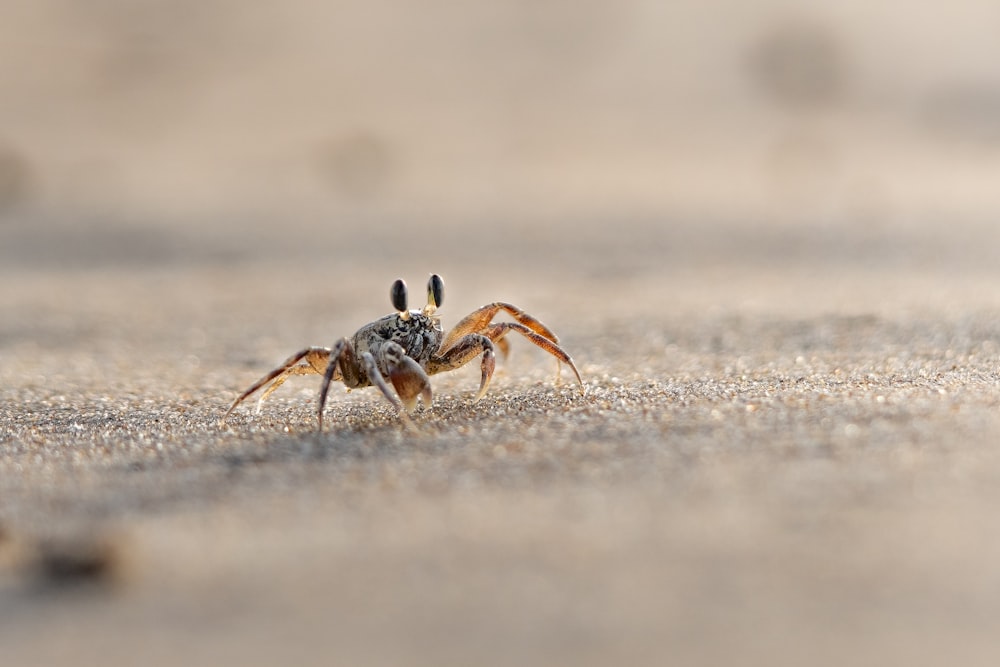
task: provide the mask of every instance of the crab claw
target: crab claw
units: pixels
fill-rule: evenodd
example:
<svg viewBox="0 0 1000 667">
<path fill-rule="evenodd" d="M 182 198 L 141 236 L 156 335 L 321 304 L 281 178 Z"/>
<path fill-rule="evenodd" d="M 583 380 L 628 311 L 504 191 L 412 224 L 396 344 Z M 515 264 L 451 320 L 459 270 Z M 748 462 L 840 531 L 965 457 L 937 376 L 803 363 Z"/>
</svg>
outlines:
<svg viewBox="0 0 1000 667">
<path fill-rule="evenodd" d="M 429 378 L 426 373 L 415 360 L 406 355 L 402 347 L 391 343 L 385 350 L 385 357 L 387 362 L 390 380 L 406 411 L 412 413 L 416 408 L 418 397 L 422 400 L 425 407 L 431 407 L 432 393 Z"/>
</svg>

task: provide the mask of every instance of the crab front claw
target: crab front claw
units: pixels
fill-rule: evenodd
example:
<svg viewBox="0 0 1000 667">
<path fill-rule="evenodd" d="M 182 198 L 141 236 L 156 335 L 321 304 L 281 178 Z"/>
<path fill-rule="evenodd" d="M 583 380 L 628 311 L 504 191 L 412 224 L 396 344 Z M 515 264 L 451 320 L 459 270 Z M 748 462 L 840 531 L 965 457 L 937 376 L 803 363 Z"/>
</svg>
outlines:
<svg viewBox="0 0 1000 667">
<path fill-rule="evenodd" d="M 415 360 L 405 354 L 405 350 L 397 344 L 389 342 L 383 349 L 383 354 L 388 370 L 389 378 L 407 413 L 413 413 L 416 408 L 419 397 L 426 408 L 430 408 L 432 401 L 432 391 L 429 378 L 426 373 Z"/>
</svg>

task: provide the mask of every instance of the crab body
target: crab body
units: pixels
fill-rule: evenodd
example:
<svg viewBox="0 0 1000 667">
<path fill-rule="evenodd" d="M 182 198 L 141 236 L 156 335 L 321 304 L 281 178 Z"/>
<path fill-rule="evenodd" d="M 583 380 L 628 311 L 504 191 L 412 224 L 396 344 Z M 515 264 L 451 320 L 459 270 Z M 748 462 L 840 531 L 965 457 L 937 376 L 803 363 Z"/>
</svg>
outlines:
<svg viewBox="0 0 1000 667">
<path fill-rule="evenodd" d="M 388 343 L 393 343 L 401 347 L 409 357 L 426 370 L 429 363 L 444 337 L 444 333 L 439 317 L 424 314 L 417 310 L 411 310 L 405 319 L 398 313 L 389 314 L 362 327 L 350 339 L 356 355 L 371 353 L 382 375 L 386 378 L 390 373 L 384 351 Z M 355 383 L 333 375 L 332 380 L 343 379 L 346 385 L 352 388 L 368 387 L 372 384 L 362 368 Z"/>
<path fill-rule="evenodd" d="M 232 404 L 222 419 L 223 423 L 241 402 L 266 385 L 256 408 L 291 375 L 318 374 L 323 376 L 318 403 L 318 422 L 321 430 L 323 411 L 331 381 L 340 381 L 349 389 L 376 386 L 387 400 L 395 406 L 405 421 L 416 406 L 419 398 L 429 408 L 432 398 L 429 375 L 456 369 L 481 356 L 481 383 L 475 402 L 485 394 L 495 369 L 495 347 L 505 356 L 510 346 L 504 337 L 511 331 L 515 331 L 569 366 L 582 388 L 582 379 L 572 359 L 559 345 L 556 335 L 539 321 L 515 306 L 500 301 L 488 304 L 472 312 L 446 333 L 435 311 L 443 300 L 443 282 L 439 276 L 432 275 L 428 284 L 428 304 L 421 310 L 408 310 L 406 284 L 398 279 L 390 289 L 390 297 L 396 312 L 384 316 L 360 328 L 353 336 L 342 338 L 331 347 L 310 347 L 299 351 L 247 389 Z M 493 319 L 502 310 L 516 321 L 493 323 Z"/>
</svg>

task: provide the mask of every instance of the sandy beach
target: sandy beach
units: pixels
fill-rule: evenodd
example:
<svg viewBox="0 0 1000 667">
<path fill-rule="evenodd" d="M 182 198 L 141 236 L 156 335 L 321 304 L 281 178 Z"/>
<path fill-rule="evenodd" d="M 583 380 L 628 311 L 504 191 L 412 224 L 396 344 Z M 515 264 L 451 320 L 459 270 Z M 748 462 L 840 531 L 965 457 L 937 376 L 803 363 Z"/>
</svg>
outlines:
<svg viewBox="0 0 1000 667">
<path fill-rule="evenodd" d="M 225 1 L 181 31 L 173 11 L 127 13 L 119 5 L 85 20 L 56 0 L 19 9 L 20 25 L 64 43 L 74 65 L 36 81 L 5 64 L 18 103 L 5 108 L 0 187 L 0 661 L 5 665 L 691 665 L 996 664 L 1000 587 L 1000 535 L 991 527 L 1000 505 L 1000 269 L 994 199 L 997 157 L 986 97 L 934 97 L 952 80 L 977 80 L 974 54 L 885 86 L 870 31 L 887 23 L 874 4 L 863 18 L 808 12 L 788 23 L 766 2 L 703 51 L 647 2 L 626 3 L 628 11 L 459 10 L 445 2 L 431 16 L 451 16 L 439 44 L 437 23 L 342 3 L 359 32 L 327 43 L 317 25 L 340 25 L 304 0 L 283 13 L 243 13 L 229 23 Z M 255 413 L 251 399 L 220 428 L 219 419 L 240 391 L 302 346 L 327 345 L 390 311 L 389 285 L 404 277 L 417 299 L 432 271 L 445 278 L 444 326 L 491 300 L 512 302 L 550 326 L 581 369 L 585 392 L 543 352 L 516 336 L 483 401 L 473 404 L 479 364 L 433 377 L 434 400 L 408 430 L 378 391 L 333 388 L 322 433 L 316 430 L 317 375 L 292 378 Z M 984 45 L 958 19 L 940 24 L 946 38 Z M 694 34 L 706 34 L 712 18 L 692 5 L 682 12 Z M 740 75 L 778 100 L 746 103 Z M 373 26 L 384 27 L 398 52 L 373 47 Z M 5 49 L 39 56 L 42 42 L 19 39 Z M 895 36 L 903 46 L 923 35 L 917 22 Z M 734 53 L 751 63 L 725 72 Z M 551 36 L 575 36 L 556 49 Z"/>
</svg>

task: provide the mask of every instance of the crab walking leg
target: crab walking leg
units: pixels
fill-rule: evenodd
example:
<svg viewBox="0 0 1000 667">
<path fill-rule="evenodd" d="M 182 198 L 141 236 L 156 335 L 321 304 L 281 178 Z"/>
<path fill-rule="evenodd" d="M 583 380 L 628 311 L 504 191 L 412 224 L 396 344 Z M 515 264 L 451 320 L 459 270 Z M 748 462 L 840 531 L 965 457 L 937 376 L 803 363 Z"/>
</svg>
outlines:
<svg viewBox="0 0 1000 667">
<path fill-rule="evenodd" d="M 463 337 L 473 333 L 483 333 L 491 323 L 493 318 L 502 310 L 512 316 L 515 320 L 535 333 L 549 340 L 554 343 L 558 343 L 558 338 L 552 331 L 537 319 L 512 304 L 501 302 L 493 302 L 474 311 L 462 319 L 447 333 L 438 350 L 440 354 L 445 353 Z"/>
<path fill-rule="evenodd" d="M 490 335 L 489 328 L 485 333 L 494 343 L 496 348 L 498 349 L 502 360 L 506 363 L 510 355 L 510 343 L 502 336 L 498 338 L 494 338 Z M 498 325 L 491 325 L 491 329 Z"/>
<path fill-rule="evenodd" d="M 330 354 L 330 348 L 314 347 L 309 347 L 298 352 L 290 357 L 281 365 L 253 384 L 234 401 L 222 418 L 221 423 L 225 424 L 227 418 L 240 403 L 264 386 L 273 381 L 272 385 L 267 389 L 262 397 L 261 401 L 285 381 L 288 375 L 297 374 L 321 373 Z M 305 358 L 306 364 L 296 365 Z"/>
<path fill-rule="evenodd" d="M 330 348 L 311 348 L 305 359 L 306 363 L 293 366 L 284 373 L 278 376 L 274 380 L 259 397 L 255 410 L 256 415 L 260 413 L 263 402 L 292 375 L 323 374 L 329 362 Z"/>
<path fill-rule="evenodd" d="M 582 378 L 571 357 L 553 341 L 538 334 L 526 327 L 517 323 L 503 322 L 492 325 L 483 333 L 492 340 L 501 342 L 509 331 L 516 331 L 537 346 L 551 354 L 560 362 L 569 366 L 573 372 L 578 383 L 583 387 Z M 561 375 L 561 365 L 556 373 Z"/>
<path fill-rule="evenodd" d="M 464 365 L 480 354 L 482 354 L 481 370 L 482 374 L 480 387 L 473 402 L 478 402 L 484 395 L 489 385 L 495 369 L 495 360 L 494 345 L 490 338 L 480 334 L 468 334 L 460 339 L 446 351 L 443 355 L 432 358 L 428 365 L 428 372 L 432 374 L 456 369 Z"/>
<path fill-rule="evenodd" d="M 331 381 L 336 378 L 343 378 L 348 386 L 357 386 L 357 369 L 353 362 L 354 351 L 353 347 L 347 338 L 343 338 L 336 342 L 330 352 L 328 364 L 323 375 L 318 401 L 318 428 L 322 432 L 323 424 L 323 412 Z"/>
<path fill-rule="evenodd" d="M 317 371 L 308 365 L 300 364 L 290 368 L 275 378 L 267 388 L 259 396 L 254 410 L 254 414 L 260 414 L 264 401 L 286 381 L 291 376 L 296 375 L 321 374 L 323 371 Z"/>
</svg>

